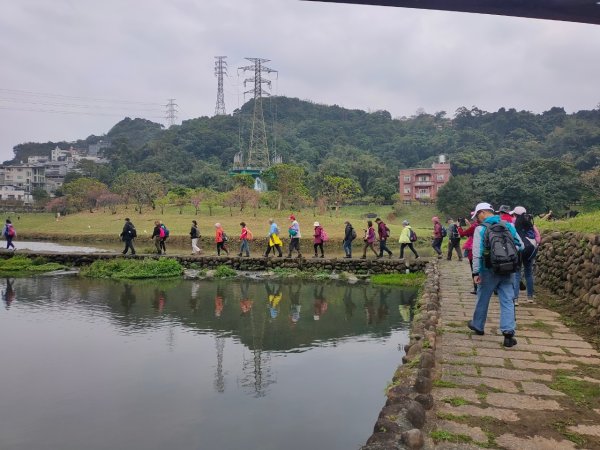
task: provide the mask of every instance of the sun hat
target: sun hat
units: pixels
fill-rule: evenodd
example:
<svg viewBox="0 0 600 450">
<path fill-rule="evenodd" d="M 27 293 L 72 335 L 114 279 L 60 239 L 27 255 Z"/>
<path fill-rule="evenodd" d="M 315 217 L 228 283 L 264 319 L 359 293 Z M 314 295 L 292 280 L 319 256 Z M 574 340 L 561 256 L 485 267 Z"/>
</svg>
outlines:
<svg viewBox="0 0 600 450">
<path fill-rule="evenodd" d="M 316 227 L 320 226 L 319 222 L 314 222 L 314 226 Z"/>
<path fill-rule="evenodd" d="M 296 220 L 295 216 L 293 215 L 294 214 L 290 215 L 289 219 L 292 220 Z"/>
<path fill-rule="evenodd" d="M 510 206 L 506 205 L 501 205 L 498 210 L 498 212 L 501 212 L 510 214 Z"/>
<path fill-rule="evenodd" d="M 478 204 L 477 204 L 473 213 L 471 217 L 473 219 L 475 219 L 478 213 L 481 211 L 485 210 L 494 211 L 494 208 L 489 203 L 483 202 Z"/>
<path fill-rule="evenodd" d="M 509 214 L 514 215 L 521 215 L 527 213 L 527 209 L 521 206 L 516 206 L 513 211 L 510 211 Z"/>
<path fill-rule="evenodd" d="M 407 220 L 405 220 L 401 223 L 405 226 L 409 225 L 409 221 Z"/>
</svg>

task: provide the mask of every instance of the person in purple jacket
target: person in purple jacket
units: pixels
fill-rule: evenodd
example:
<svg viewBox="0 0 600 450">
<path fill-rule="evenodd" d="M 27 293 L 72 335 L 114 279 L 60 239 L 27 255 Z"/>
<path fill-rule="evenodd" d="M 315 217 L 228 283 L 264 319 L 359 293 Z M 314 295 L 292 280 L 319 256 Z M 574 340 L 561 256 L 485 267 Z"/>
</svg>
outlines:
<svg viewBox="0 0 600 450">
<path fill-rule="evenodd" d="M 361 258 L 366 260 L 366 254 L 368 247 L 372 250 L 376 257 L 380 256 L 374 248 L 374 243 L 376 239 L 376 235 L 375 231 L 373 227 L 373 222 L 370 220 L 367 222 L 368 228 L 364 230 L 365 232 L 364 239 L 363 237 L 364 245 L 363 254 Z"/>
</svg>

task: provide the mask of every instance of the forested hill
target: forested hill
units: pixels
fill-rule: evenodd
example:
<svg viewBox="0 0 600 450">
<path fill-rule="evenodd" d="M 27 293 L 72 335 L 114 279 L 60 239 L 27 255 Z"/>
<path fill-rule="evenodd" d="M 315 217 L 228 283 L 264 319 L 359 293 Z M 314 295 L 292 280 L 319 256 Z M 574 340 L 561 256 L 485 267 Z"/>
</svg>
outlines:
<svg viewBox="0 0 600 450">
<path fill-rule="evenodd" d="M 308 182 L 307 186 L 315 186 L 322 177 L 332 174 L 357 179 L 365 194 L 377 198 L 389 198 L 397 190 L 397 172 L 399 168 L 430 164 L 439 154 L 446 154 L 451 162 L 454 175 L 467 174 L 480 175 L 509 167 L 519 168 L 531 161 L 540 159 L 559 159 L 582 172 L 600 165 L 600 108 L 568 114 L 559 106 L 540 114 L 503 108 L 495 112 L 463 107 L 452 113 L 419 114 L 408 118 L 392 118 L 388 111 L 368 112 L 318 104 L 293 98 L 275 97 L 263 101 L 271 148 L 283 156 L 284 162 L 302 165 L 315 183 Z M 161 125 L 140 119 L 125 119 L 114 126 L 105 137 L 91 136 L 77 143 L 81 145 L 107 138 L 114 144 L 107 154 L 111 161 L 113 175 L 127 168 L 144 172 L 158 172 L 174 183 L 192 187 L 205 186 L 225 190 L 231 181 L 227 174 L 234 155 L 242 147 L 247 147 L 253 107 L 252 100 L 231 115 L 199 118 L 185 121 L 180 125 L 165 130 Z M 39 149 L 49 150 L 55 143 L 41 144 L 23 144 L 15 147 L 16 161 Z"/>
</svg>

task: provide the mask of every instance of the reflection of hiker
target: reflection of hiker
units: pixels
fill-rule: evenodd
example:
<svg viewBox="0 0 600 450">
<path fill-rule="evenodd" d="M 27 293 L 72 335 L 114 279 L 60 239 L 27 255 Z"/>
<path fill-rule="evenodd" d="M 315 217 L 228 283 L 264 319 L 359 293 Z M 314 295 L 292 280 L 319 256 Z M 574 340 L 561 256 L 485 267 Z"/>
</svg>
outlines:
<svg viewBox="0 0 600 450">
<path fill-rule="evenodd" d="M 15 292 L 13 288 L 13 282 L 15 281 L 11 281 L 11 279 L 7 277 L 6 280 L 6 286 L 5 290 L 3 294 L 3 299 L 5 304 L 5 308 L 8 310 L 13 301 L 15 300 L 16 296 Z"/>
<path fill-rule="evenodd" d="M 276 319 L 279 314 L 279 303 L 281 302 L 282 296 L 279 285 L 277 285 L 273 292 L 270 288 L 270 286 L 267 282 L 266 286 L 267 294 L 268 294 L 269 312 L 271 319 Z"/>
<path fill-rule="evenodd" d="M 242 282 L 241 287 L 241 298 L 240 302 L 241 316 L 248 316 L 251 311 L 253 305 L 253 301 L 249 299 L 248 288 L 248 282 Z"/>
<path fill-rule="evenodd" d="M 219 291 L 217 291 L 217 295 L 215 296 L 214 305 L 214 314 L 216 318 L 217 318 L 221 317 L 223 309 L 224 309 L 224 300 L 222 296 L 223 295 L 219 295 Z"/>
<path fill-rule="evenodd" d="M 290 297 L 291 301 L 290 312 L 290 319 L 292 324 L 296 324 L 300 318 L 301 307 L 300 300 L 300 285 L 294 290 L 290 287 Z"/>
<path fill-rule="evenodd" d="M 16 248 L 12 242 L 15 237 L 16 239 L 17 234 L 15 229 L 10 219 L 6 219 L 6 222 L 4 227 L 2 233 L 6 240 L 6 247 L 7 251 L 11 246 L 13 250 L 13 251 L 17 249 Z"/>
<path fill-rule="evenodd" d="M 328 305 L 323 292 L 324 288 L 323 284 L 319 286 L 315 286 L 314 293 L 314 310 L 313 319 L 316 321 L 320 320 L 320 317 L 328 310 Z"/>
<path fill-rule="evenodd" d="M 159 312 L 162 312 L 166 303 L 166 295 L 164 291 L 162 290 L 155 290 L 155 297 L 153 303 L 153 308 Z"/>
<path fill-rule="evenodd" d="M 136 298 L 132 290 L 132 286 L 130 284 L 126 283 L 124 287 L 123 291 L 120 297 L 120 301 L 124 309 L 126 314 L 130 314 L 129 313 L 132 307 L 136 303 Z"/>
<path fill-rule="evenodd" d="M 133 244 L 133 240 L 137 237 L 137 232 L 133 224 L 129 218 L 125 218 L 125 223 L 122 231 L 120 235 L 121 239 L 125 244 L 125 248 L 121 254 L 126 254 L 130 248 L 132 256 L 136 254 Z"/>
<path fill-rule="evenodd" d="M 352 318 L 355 308 L 356 310 L 356 306 L 353 302 L 351 296 L 351 289 L 348 287 L 346 287 L 343 299 L 344 304 L 345 308 L 345 319 L 348 320 Z"/>
<path fill-rule="evenodd" d="M 384 321 L 387 317 L 389 313 L 389 308 L 386 299 L 390 293 L 390 289 L 380 289 L 379 294 L 379 306 L 377 312 L 377 323 Z"/>
<path fill-rule="evenodd" d="M 370 298 L 367 293 L 367 289 L 365 286 L 364 291 L 364 309 L 366 314 L 367 324 L 372 324 L 375 315 L 374 302 L 373 298 Z"/>
</svg>

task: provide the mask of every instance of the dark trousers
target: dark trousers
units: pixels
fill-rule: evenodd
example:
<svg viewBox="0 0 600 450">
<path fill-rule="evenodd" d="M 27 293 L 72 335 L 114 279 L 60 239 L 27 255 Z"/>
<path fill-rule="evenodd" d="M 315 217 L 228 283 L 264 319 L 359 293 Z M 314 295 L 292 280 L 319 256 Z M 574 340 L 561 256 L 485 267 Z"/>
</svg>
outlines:
<svg viewBox="0 0 600 450">
<path fill-rule="evenodd" d="M 273 248 L 273 253 L 275 253 L 275 248 L 278 252 L 278 254 L 281 258 L 282 254 L 281 246 L 280 245 L 276 245 L 272 246 L 268 245 L 265 254 L 265 256 L 268 256 Z"/>
<path fill-rule="evenodd" d="M 322 256 L 324 256 L 324 251 L 323 244 L 322 242 L 320 243 L 314 243 L 314 255 L 317 256 L 318 252 L 317 250 L 320 249 L 321 255 Z"/>
<path fill-rule="evenodd" d="M 125 248 L 122 253 L 124 254 L 128 254 L 127 253 L 130 248 L 132 256 L 133 255 L 136 253 L 133 245 L 133 240 L 131 239 L 124 239 L 125 244 Z"/>
<path fill-rule="evenodd" d="M 387 239 L 380 239 L 379 243 L 379 247 L 380 251 L 379 256 L 382 257 L 385 250 L 390 256 L 392 255 L 392 251 L 387 247 Z"/>
<path fill-rule="evenodd" d="M 225 242 L 217 242 L 217 255 L 220 256 L 221 251 L 224 251 L 228 256 L 228 251 L 226 247 L 225 246 Z"/>
<path fill-rule="evenodd" d="M 404 251 L 405 247 L 407 247 L 412 251 L 416 258 L 420 257 L 414 247 L 413 243 L 412 242 L 410 243 L 401 243 L 400 250 L 400 258 L 402 259 L 404 256 Z"/>
<path fill-rule="evenodd" d="M 440 256 L 442 255 L 441 247 L 443 239 L 444 238 L 433 238 L 432 243 L 432 247 L 439 257 Z"/>
<path fill-rule="evenodd" d="M 368 249 L 370 248 L 377 257 L 378 255 L 374 247 L 374 243 L 372 242 L 364 241 L 363 256 L 363 258 L 366 257 L 367 248 Z"/>
<path fill-rule="evenodd" d="M 160 247 L 163 253 L 166 253 L 166 246 L 165 241 L 166 243 L 166 238 L 161 238 L 160 241 Z"/>
<path fill-rule="evenodd" d="M 289 249 L 288 256 L 291 256 L 293 251 L 296 250 L 298 254 L 298 256 L 301 256 L 300 247 L 300 239 L 298 238 L 293 238 L 295 237 L 291 238 Z"/>
<path fill-rule="evenodd" d="M 12 241 L 13 241 L 13 236 L 6 236 L 6 240 L 7 244 L 6 245 L 6 249 L 9 249 L 11 246 L 14 250 L 15 247 Z"/>
<path fill-rule="evenodd" d="M 462 255 L 460 247 L 460 239 L 449 239 L 448 246 L 448 254 L 447 256 L 448 260 L 452 260 L 452 251 L 455 250 L 457 254 L 459 261 L 463 260 L 462 259 Z"/>
</svg>

